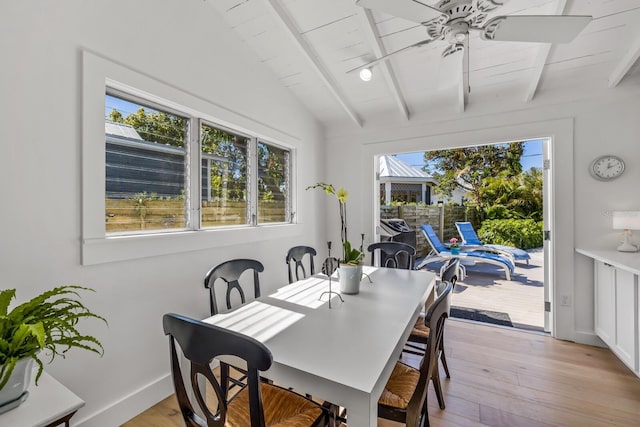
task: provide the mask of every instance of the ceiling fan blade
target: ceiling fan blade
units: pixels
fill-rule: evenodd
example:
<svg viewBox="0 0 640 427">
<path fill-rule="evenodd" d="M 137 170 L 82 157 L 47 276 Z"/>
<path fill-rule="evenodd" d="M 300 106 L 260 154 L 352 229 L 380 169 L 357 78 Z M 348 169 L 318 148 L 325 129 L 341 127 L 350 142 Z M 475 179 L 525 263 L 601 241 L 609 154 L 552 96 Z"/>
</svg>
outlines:
<svg viewBox="0 0 640 427">
<path fill-rule="evenodd" d="M 463 42 L 450 45 L 442 54 L 443 58 L 439 71 L 438 82 L 440 89 L 449 90 L 455 89 L 457 100 L 458 110 L 463 113 L 468 103 L 470 90 L 469 77 L 469 37 L 466 37 Z"/>
<path fill-rule="evenodd" d="M 481 35 L 483 39 L 501 41 L 537 42 L 552 43 L 567 43 L 573 40 L 584 28 L 592 19 L 592 16 L 552 15 L 513 15 L 509 16 L 498 16 L 488 21 L 484 26 L 484 30 Z"/>
<path fill-rule="evenodd" d="M 469 71 L 469 56 L 470 52 L 469 45 L 469 37 L 466 37 L 463 43 L 464 44 L 463 55 L 462 85 L 461 91 L 462 93 L 462 98 L 460 101 L 461 111 L 464 112 L 468 103 L 470 90 Z"/>
<path fill-rule="evenodd" d="M 425 23 L 444 14 L 440 11 L 430 6 L 415 0 L 356 0 L 356 5 L 366 8 L 382 12 L 417 23 Z"/>
<path fill-rule="evenodd" d="M 405 47 L 385 55 L 374 60 L 368 63 L 364 64 L 352 69 L 346 72 L 349 73 L 360 70 L 365 68 L 369 68 L 383 61 L 387 60 L 391 57 L 403 52 L 410 50 L 410 49 L 420 47 L 433 41 L 435 41 L 431 39 L 427 39 Z"/>
</svg>

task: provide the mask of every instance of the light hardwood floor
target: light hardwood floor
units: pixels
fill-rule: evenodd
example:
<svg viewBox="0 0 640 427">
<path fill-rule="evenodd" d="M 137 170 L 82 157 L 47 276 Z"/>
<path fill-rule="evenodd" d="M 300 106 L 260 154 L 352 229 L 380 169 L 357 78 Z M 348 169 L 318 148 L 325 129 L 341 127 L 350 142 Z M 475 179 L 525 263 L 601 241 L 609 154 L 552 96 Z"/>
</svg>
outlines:
<svg viewBox="0 0 640 427">
<path fill-rule="evenodd" d="M 448 321 L 445 332 L 445 345 L 452 378 L 442 380 L 445 395 L 446 409 L 440 411 L 431 387 L 428 397 L 431 426 L 502 426 L 506 427 L 561 426 L 640 426 L 640 379 L 627 369 L 609 350 L 556 340 L 542 334 L 453 320 Z M 128 422 L 124 427 L 176 427 L 183 426 L 175 398 L 171 396 Z M 380 421 L 379 426 L 394 426 L 398 424 Z"/>
</svg>

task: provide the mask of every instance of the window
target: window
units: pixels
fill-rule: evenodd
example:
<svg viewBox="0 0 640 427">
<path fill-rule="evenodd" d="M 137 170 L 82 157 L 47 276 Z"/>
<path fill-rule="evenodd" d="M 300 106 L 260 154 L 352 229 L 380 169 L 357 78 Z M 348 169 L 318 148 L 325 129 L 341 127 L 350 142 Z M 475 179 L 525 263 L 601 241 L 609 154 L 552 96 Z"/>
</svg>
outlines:
<svg viewBox="0 0 640 427">
<path fill-rule="evenodd" d="M 246 134 L 212 124 L 200 117 L 140 99 L 115 90 L 108 89 L 105 98 L 105 229 L 107 233 L 130 234 L 145 234 L 166 231 L 201 229 L 225 226 L 253 225 L 291 222 L 292 217 L 290 207 L 290 151 Z M 198 129 L 192 139 L 192 129 Z M 190 206 L 200 206 L 193 211 Z"/>
<path fill-rule="evenodd" d="M 258 222 L 263 223 L 284 222 L 290 219 L 288 196 L 289 190 L 289 151 L 268 144 L 263 142 L 258 142 Z"/>
<path fill-rule="evenodd" d="M 247 151 L 250 144 L 249 138 L 207 125 L 203 124 L 200 131 L 202 152 L 202 196 L 201 209 L 202 227 L 229 225 L 247 224 L 247 197 L 249 193 L 247 175 Z"/>
<path fill-rule="evenodd" d="M 107 232 L 139 232 L 151 230 L 186 228 L 185 190 L 186 136 L 188 132 L 188 120 L 184 117 L 107 94 L 105 101 L 105 136 L 106 142 L 105 175 L 105 228 Z"/>
</svg>

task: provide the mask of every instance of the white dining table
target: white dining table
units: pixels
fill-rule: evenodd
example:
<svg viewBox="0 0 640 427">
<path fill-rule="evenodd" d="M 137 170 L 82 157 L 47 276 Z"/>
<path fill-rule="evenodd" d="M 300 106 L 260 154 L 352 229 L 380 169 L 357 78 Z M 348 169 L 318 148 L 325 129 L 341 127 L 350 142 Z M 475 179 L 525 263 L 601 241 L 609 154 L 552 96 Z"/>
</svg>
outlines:
<svg viewBox="0 0 640 427">
<path fill-rule="evenodd" d="M 320 293 L 328 291 L 329 281 L 326 276 L 316 275 L 281 288 L 272 294 L 257 299 L 230 312 L 208 318 L 203 321 L 252 336 L 265 344 L 272 351 L 273 361 L 271 368 L 260 374 L 279 384 L 347 408 L 349 427 L 377 426 L 377 402 L 419 314 L 431 296 L 436 276 L 432 272 L 368 267 L 364 267 L 364 272 L 371 278 L 362 280 L 359 294 L 342 296 L 344 303 L 336 295 L 332 295 L 330 309 L 327 294 L 319 301 Z M 331 287 L 337 292 L 338 285 L 334 280 Z"/>
</svg>

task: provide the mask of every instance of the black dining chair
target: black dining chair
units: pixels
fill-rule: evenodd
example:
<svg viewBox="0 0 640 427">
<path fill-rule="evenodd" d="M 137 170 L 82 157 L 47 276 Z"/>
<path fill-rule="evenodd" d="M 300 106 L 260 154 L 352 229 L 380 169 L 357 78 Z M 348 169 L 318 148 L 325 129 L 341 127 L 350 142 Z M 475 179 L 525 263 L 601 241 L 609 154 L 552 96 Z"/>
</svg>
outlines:
<svg viewBox="0 0 640 427">
<path fill-rule="evenodd" d="M 367 249 L 371 254 L 371 265 L 375 267 L 375 262 L 376 254 L 379 254 L 379 266 L 384 267 L 414 270 L 414 261 L 416 250 L 414 247 L 408 244 L 401 242 L 385 241 L 387 242 L 380 242 L 369 245 Z"/>
<path fill-rule="evenodd" d="M 227 426 L 260 427 L 276 425 L 297 426 L 328 426 L 331 419 L 329 412 L 320 405 L 289 390 L 259 380 L 259 372 L 269 370 L 273 360 L 271 352 L 264 344 L 250 337 L 233 331 L 176 314 L 164 314 L 163 319 L 164 334 L 169 336 L 171 368 L 174 387 L 181 413 L 187 427 L 220 427 Z M 245 361 L 247 368 L 247 386 L 229 399 L 225 389 L 217 379 L 211 367 L 212 361 L 231 354 Z M 215 404 L 213 399 L 205 399 L 199 386 L 198 379 L 208 382 L 216 396 Z M 180 365 L 180 357 L 177 351 L 178 345 L 188 361 L 189 379 L 185 382 Z M 196 413 L 187 391 L 190 386 L 203 418 Z"/>
<path fill-rule="evenodd" d="M 421 360 L 419 369 L 410 366 L 398 361 L 395 366 L 378 402 L 378 417 L 405 424 L 410 427 L 428 426 L 429 422 L 427 406 L 427 396 L 429 381 L 433 382 L 435 392 L 441 409 L 445 408 L 442 390 L 440 383 L 437 361 L 446 318 L 450 310 L 452 285 L 447 282 L 443 282 L 445 285 L 441 293 L 427 311 L 424 321 L 425 326 L 429 328 L 431 333 L 426 345 L 425 355 Z M 420 423 L 424 420 L 424 424 Z"/>
<path fill-rule="evenodd" d="M 404 352 L 419 355 L 424 355 L 423 347 L 427 342 L 430 336 L 431 331 L 425 324 L 423 315 L 421 315 L 416 322 L 405 347 Z M 452 292 L 455 288 L 457 280 L 460 260 L 456 258 L 449 260 L 443 271 L 441 278 L 436 284 L 435 294 L 439 296 L 449 282 L 452 287 Z M 448 367 L 444 350 L 444 339 L 441 340 L 439 356 L 448 379 L 450 374 Z M 446 316 L 449 316 L 449 311 Z"/>
<path fill-rule="evenodd" d="M 225 299 L 227 311 L 240 304 L 246 303 L 247 299 L 245 292 L 239 281 L 240 277 L 246 271 L 250 270 L 253 274 L 253 297 L 257 299 L 260 295 L 259 273 L 264 271 L 264 265 L 257 260 L 249 259 L 234 259 L 222 263 L 210 269 L 205 276 L 204 285 L 210 292 L 210 308 L 212 316 L 220 312 L 216 294 L 216 283 L 222 284 L 226 285 Z M 240 300 L 239 304 L 232 304 L 232 290 L 236 290 Z"/>
<path fill-rule="evenodd" d="M 286 256 L 286 262 L 288 270 L 288 275 L 289 283 L 293 283 L 295 281 L 304 279 L 311 275 L 315 274 L 314 257 L 318 254 L 314 248 L 307 246 L 296 246 L 289 249 L 289 250 Z M 306 259 L 308 260 L 307 265 L 309 269 L 305 268 L 304 261 Z"/>
<path fill-rule="evenodd" d="M 227 311 L 247 302 L 247 296 L 240 283 L 240 277 L 247 271 L 252 273 L 253 289 L 253 299 L 260 297 L 259 273 L 264 271 L 264 266 L 259 261 L 250 259 L 234 259 L 219 264 L 210 269 L 205 276 L 204 283 L 205 288 L 209 289 L 210 304 L 211 316 L 215 315 L 224 310 L 225 306 Z M 230 366 L 222 361 L 220 364 L 221 382 L 224 386 L 226 392 L 231 388 L 235 386 L 246 387 L 246 371 L 235 367 L 233 369 L 239 374 L 235 375 L 230 375 Z M 225 286 L 225 305 L 221 308 L 218 303 L 216 288 Z M 240 299 L 232 299 L 234 289 L 238 295 Z"/>
</svg>

